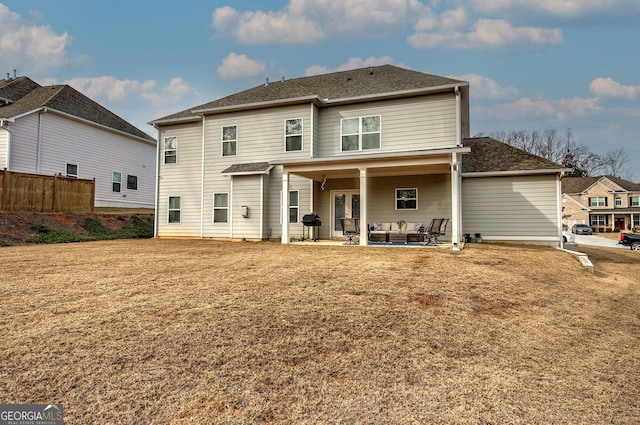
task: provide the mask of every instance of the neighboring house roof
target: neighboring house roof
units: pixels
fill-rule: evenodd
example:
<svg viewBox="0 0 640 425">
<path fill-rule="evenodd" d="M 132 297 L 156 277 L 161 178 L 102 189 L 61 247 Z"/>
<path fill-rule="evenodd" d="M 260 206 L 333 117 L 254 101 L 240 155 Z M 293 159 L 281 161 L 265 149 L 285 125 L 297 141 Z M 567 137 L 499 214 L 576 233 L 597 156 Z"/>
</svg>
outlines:
<svg viewBox="0 0 640 425">
<path fill-rule="evenodd" d="M 155 139 L 110 111 L 68 85 L 38 86 L 34 87 L 28 81 L 34 82 L 26 77 L 20 77 L 9 82 L 15 81 L 20 84 L 5 84 L 0 87 L 0 97 L 4 97 L 1 93 L 5 92 L 13 96 L 16 100 L 12 103 L 0 107 L 0 118 L 14 118 L 38 110 L 46 108 L 71 115 L 155 143 Z M 32 88 L 27 93 L 23 93 L 28 87 Z"/>
<path fill-rule="evenodd" d="M 623 179 L 609 175 L 605 175 L 603 176 L 581 177 L 566 177 L 562 179 L 562 192 L 572 194 L 585 193 L 594 185 L 602 180 L 607 179 L 624 190 L 631 192 L 640 192 L 640 184 L 633 183 Z"/>
<path fill-rule="evenodd" d="M 561 165 L 489 137 L 476 137 L 463 140 L 463 146 L 472 148 L 470 153 L 462 157 L 462 173 L 481 173 L 543 171 L 558 172 L 568 170 Z"/>
<path fill-rule="evenodd" d="M 269 82 L 253 88 L 186 110 L 161 118 L 151 123 L 184 119 L 197 118 L 197 113 L 218 108 L 227 108 L 298 99 L 309 101 L 316 99 L 320 102 L 325 102 L 363 97 L 372 97 L 423 89 L 432 89 L 454 85 L 467 86 L 468 82 L 433 75 L 389 65 L 378 66 L 320 75 Z"/>
<path fill-rule="evenodd" d="M 20 77 L 9 80 L 0 80 L 0 106 L 4 104 L 13 103 L 17 101 L 32 91 L 40 86 L 39 84 L 27 77 Z"/>
</svg>

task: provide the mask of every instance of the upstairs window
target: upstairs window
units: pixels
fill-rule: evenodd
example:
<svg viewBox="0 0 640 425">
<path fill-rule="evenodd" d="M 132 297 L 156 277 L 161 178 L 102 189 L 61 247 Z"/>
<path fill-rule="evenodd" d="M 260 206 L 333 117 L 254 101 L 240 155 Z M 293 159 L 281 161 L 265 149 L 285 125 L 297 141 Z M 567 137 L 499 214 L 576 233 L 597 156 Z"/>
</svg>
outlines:
<svg viewBox="0 0 640 425">
<path fill-rule="evenodd" d="M 122 180 L 121 173 L 117 172 L 113 172 L 112 175 L 112 191 L 115 192 L 121 192 L 121 182 Z"/>
<path fill-rule="evenodd" d="M 617 207 L 621 207 L 622 205 L 622 198 L 618 197 L 616 197 L 615 200 L 615 206 Z"/>
<path fill-rule="evenodd" d="M 358 151 L 374 149 L 380 149 L 381 145 L 381 115 L 356 118 L 347 118 L 341 120 L 341 151 L 345 152 L 350 151 Z"/>
<path fill-rule="evenodd" d="M 603 207 L 607 206 L 607 198 L 605 197 L 590 197 L 589 200 L 589 206 L 592 207 Z"/>
<path fill-rule="evenodd" d="M 297 119 L 290 119 L 285 121 L 285 152 L 298 151 L 302 151 L 302 142 L 303 118 Z"/>
<path fill-rule="evenodd" d="M 177 144 L 178 140 L 176 136 L 164 137 L 164 164 L 172 164 L 177 163 Z"/>
<path fill-rule="evenodd" d="M 222 156 L 235 156 L 237 151 L 237 126 L 224 126 L 222 129 Z"/>
<path fill-rule="evenodd" d="M 630 206 L 633 207 L 639 207 L 640 205 L 640 196 L 631 196 L 630 199 Z"/>
<path fill-rule="evenodd" d="M 127 189 L 130 190 L 137 190 L 137 176 L 132 175 L 128 175 L 127 178 Z"/>
<path fill-rule="evenodd" d="M 66 176 L 68 177 L 77 178 L 78 176 L 78 166 L 75 164 L 71 164 L 67 163 L 66 166 Z"/>
<path fill-rule="evenodd" d="M 417 210 L 417 188 L 397 188 L 396 191 L 396 210 Z"/>
</svg>

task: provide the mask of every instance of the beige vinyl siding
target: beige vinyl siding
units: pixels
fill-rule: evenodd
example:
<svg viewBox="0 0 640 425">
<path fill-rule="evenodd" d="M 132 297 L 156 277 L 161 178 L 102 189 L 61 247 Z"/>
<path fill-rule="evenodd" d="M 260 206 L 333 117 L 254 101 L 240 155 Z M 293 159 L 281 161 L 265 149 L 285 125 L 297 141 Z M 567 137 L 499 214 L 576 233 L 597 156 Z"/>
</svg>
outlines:
<svg viewBox="0 0 640 425">
<path fill-rule="evenodd" d="M 310 147 L 311 109 L 308 103 L 303 105 L 259 110 L 207 116 L 205 130 L 207 169 L 214 167 L 209 171 L 223 170 L 233 164 L 261 162 L 277 158 L 310 158 Z M 303 118 L 303 151 L 285 152 L 285 120 Z M 222 127 L 237 125 L 237 148 L 235 156 L 222 156 Z"/>
<path fill-rule="evenodd" d="M 531 240 L 557 238 L 559 232 L 556 178 L 552 176 L 491 177 L 483 178 L 463 178 L 462 187 L 463 223 L 463 233 L 475 234 L 480 232 L 483 237 L 498 239 L 503 236 L 508 240 L 533 238 Z"/>
<path fill-rule="evenodd" d="M 38 114 L 34 113 L 17 119 L 10 127 L 11 135 L 10 161 L 11 171 L 29 173 L 37 173 L 37 152 L 38 130 Z"/>
<path fill-rule="evenodd" d="M 364 153 L 408 151 L 452 147 L 456 146 L 456 103 L 454 94 L 440 94 L 406 99 L 390 100 L 362 104 L 337 106 L 321 109 L 319 115 L 319 129 L 320 137 L 316 141 L 318 145 L 318 156 L 323 157 L 345 155 L 352 155 L 357 152 L 341 152 L 341 119 L 381 115 L 381 150 L 365 150 Z"/>
<path fill-rule="evenodd" d="M 179 236 L 200 237 L 201 209 L 201 171 L 202 129 L 201 122 L 193 123 L 163 127 L 160 132 L 159 171 L 158 208 L 156 219 L 158 223 L 158 236 Z M 177 157 L 177 164 L 164 164 L 163 143 L 166 136 L 178 136 Z M 168 224 L 168 200 L 169 196 L 181 196 L 181 224 Z"/>
<path fill-rule="evenodd" d="M 262 215 L 260 209 L 260 199 L 261 175 L 254 175 L 252 176 L 237 176 L 233 177 L 233 190 L 231 202 L 231 210 L 229 215 L 232 219 L 233 229 L 232 238 L 262 239 L 260 232 L 260 221 Z M 249 218 L 243 217 L 243 205 L 249 206 Z"/>
</svg>

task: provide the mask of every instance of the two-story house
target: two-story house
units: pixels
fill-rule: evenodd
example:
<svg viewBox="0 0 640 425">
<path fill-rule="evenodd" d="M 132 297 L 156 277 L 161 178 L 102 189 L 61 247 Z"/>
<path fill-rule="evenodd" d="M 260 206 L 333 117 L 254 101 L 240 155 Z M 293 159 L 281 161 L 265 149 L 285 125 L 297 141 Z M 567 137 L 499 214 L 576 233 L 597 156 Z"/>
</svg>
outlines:
<svg viewBox="0 0 640 425">
<path fill-rule="evenodd" d="M 68 85 L 41 86 L 26 76 L 0 80 L 0 168 L 16 172 L 44 175 L 60 175 L 85 179 L 95 179 L 95 207 L 153 208 L 155 193 L 156 140 Z"/>
<path fill-rule="evenodd" d="M 469 83 L 387 65 L 335 73 L 270 82 L 151 122 L 158 130 L 159 137 L 156 230 L 157 237 L 190 237 L 259 240 L 279 238 L 284 244 L 304 233 L 302 217 L 310 211 L 320 216 L 323 225 L 316 229 L 321 239 L 343 238 L 341 218 L 359 218 L 361 235 L 366 235 L 371 223 L 403 221 L 428 224 L 433 217 L 450 218 L 447 234 L 452 249 L 457 250 L 464 233 L 483 233 L 483 238 L 560 244 L 560 166 L 487 138 L 469 139 Z M 360 245 L 367 245 L 367 237 L 360 237 Z"/>
<path fill-rule="evenodd" d="M 598 230 L 629 230 L 640 227 L 640 185 L 612 176 L 596 176 L 594 177 L 566 177 L 562 179 L 562 199 L 564 223 L 568 228 L 578 223 L 587 224 Z"/>
</svg>

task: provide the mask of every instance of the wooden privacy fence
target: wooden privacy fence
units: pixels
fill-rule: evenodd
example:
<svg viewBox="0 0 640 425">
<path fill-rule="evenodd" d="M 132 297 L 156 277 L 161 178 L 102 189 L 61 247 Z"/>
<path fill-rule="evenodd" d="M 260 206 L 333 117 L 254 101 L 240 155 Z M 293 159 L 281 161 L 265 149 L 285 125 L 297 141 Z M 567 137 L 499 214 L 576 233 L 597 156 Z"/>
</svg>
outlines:
<svg viewBox="0 0 640 425">
<path fill-rule="evenodd" d="M 5 169 L 0 175 L 0 210 L 7 211 L 52 212 L 85 212 L 94 210 L 95 192 L 95 179 L 91 180 L 73 178 L 61 176 L 50 176 L 12 172 Z"/>
</svg>

